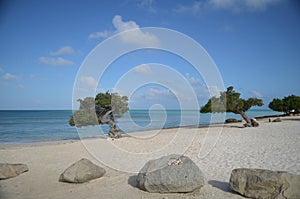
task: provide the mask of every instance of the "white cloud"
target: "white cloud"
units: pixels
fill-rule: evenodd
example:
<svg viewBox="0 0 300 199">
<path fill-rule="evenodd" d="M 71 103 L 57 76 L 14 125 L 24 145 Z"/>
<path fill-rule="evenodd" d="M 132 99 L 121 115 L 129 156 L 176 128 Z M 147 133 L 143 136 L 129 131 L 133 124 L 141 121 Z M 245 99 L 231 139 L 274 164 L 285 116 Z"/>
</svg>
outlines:
<svg viewBox="0 0 300 199">
<path fill-rule="evenodd" d="M 138 66 L 133 69 L 134 72 L 141 74 L 150 75 L 154 73 L 149 65 L 145 64 L 142 64 Z"/>
<path fill-rule="evenodd" d="M 73 65 L 74 63 L 72 61 L 65 59 L 61 57 L 40 57 L 39 60 L 41 63 L 54 66 L 62 66 Z"/>
<path fill-rule="evenodd" d="M 157 11 L 154 7 L 153 5 L 155 1 L 153 0 L 141 0 L 139 4 L 138 5 L 139 7 L 147 9 L 148 11 L 152 13 L 156 13 Z"/>
<path fill-rule="evenodd" d="M 155 97 L 153 98 L 160 97 L 158 98 L 165 96 L 169 96 L 171 95 L 171 91 L 168 89 L 160 89 L 150 88 L 147 92 L 146 94 L 151 97 Z"/>
<path fill-rule="evenodd" d="M 194 3 L 190 5 L 178 5 L 176 9 L 174 11 L 178 13 L 183 13 L 187 12 L 191 13 L 196 14 L 200 11 L 202 7 L 202 3 L 198 1 L 194 1 L 196 2 L 192 2 Z"/>
<path fill-rule="evenodd" d="M 19 84 L 18 87 L 20 90 L 25 90 L 26 88 L 23 84 Z"/>
<path fill-rule="evenodd" d="M 246 7 L 253 10 L 260 10 L 264 9 L 268 6 L 275 3 L 282 1 L 280 0 L 246 0 L 245 3 Z"/>
<path fill-rule="evenodd" d="M 238 13 L 238 12 L 245 11 L 260 11 L 265 9 L 269 6 L 273 4 L 275 4 L 284 0 L 207 0 L 205 1 L 195 1 L 191 4 L 187 5 L 178 5 L 174 11 L 178 13 L 191 13 L 196 14 L 200 12 L 202 10 L 227 10 Z"/>
<path fill-rule="evenodd" d="M 98 83 L 94 78 L 90 76 L 85 76 L 87 77 L 82 77 L 80 78 L 80 82 L 84 83 L 85 85 L 91 88 L 96 88 L 98 84 Z"/>
<path fill-rule="evenodd" d="M 208 2 L 207 0 L 207 5 L 211 6 L 212 8 L 221 9 L 229 9 L 227 8 L 231 9 L 235 7 L 238 2 L 237 2 L 234 0 L 209 0 Z"/>
<path fill-rule="evenodd" d="M 19 77 L 10 73 L 6 73 L 6 74 L 2 76 L 2 79 L 7 81 L 12 80 L 18 80 Z"/>
<path fill-rule="evenodd" d="M 208 0 L 207 3 L 208 6 L 215 9 L 221 9 L 230 10 L 234 12 L 239 12 L 243 10 L 249 10 L 253 11 L 262 10 L 266 8 L 268 6 L 279 2 L 283 0 Z"/>
<path fill-rule="evenodd" d="M 110 36 L 124 31 L 128 31 L 129 32 L 122 33 L 121 36 L 121 41 L 125 43 L 140 45 L 144 45 L 159 46 L 160 43 L 158 38 L 154 35 L 148 32 L 143 31 L 141 30 L 139 25 L 134 21 L 126 21 L 128 22 L 123 21 L 121 16 L 117 15 L 113 18 L 112 22 L 116 30 L 112 32 L 113 31 L 107 31 L 107 30 L 100 32 L 92 33 L 89 35 L 89 39 L 105 38 Z"/>
<path fill-rule="evenodd" d="M 253 91 L 250 91 L 251 97 L 260 98 L 262 98 L 262 94 L 259 92 L 255 90 L 251 90 Z"/>
<path fill-rule="evenodd" d="M 95 39 L 102 38 L 106 38 L 114 34 L 113 33 L 112 31 L 104 30 L 106 31 L 92 33 L 89 35 L 89 39 Z"/>
<path fill-rule="evenodd" d="M 216 86 L 209 86 L 208 89 L 209 93 L 211 97 L 214 96 L 219 97 L 220 96 L 220 92 L 222 92 L 224 91 L 220 89 Z"/>
<path fill-rule="evenodd" d="M 54 52 L 50 52 L 50 54 L 51 56 L 55 56 L 69 54 L 75 54 L 75 52 L 73 48 L 69 46 L 65 46 L 63 47 L 62 47 L 58 50 Z"/>
<path fill-rule="evenodd" d="M 201 80 L 192 76 L 191 77 L 189 73 L 185 73 L 187 74 L 185 76 L 188 81 L 192 86 L 197 87 L 202 87 Z"/>
<path fill-rule="evenodd" d="M 133 21 L 129 21 L 125 22 L 123 21 L 121 16 L 117 15 L 113 18 L 113 24 L 116 29 L 116 30 L 118 33 L 124 31 L 128 31 L 130 32 L 126 32 L 121 35 L 121 38 L 124 43 L 128 43 L 140 45 L 144 45 L 159 46 L 159 42 L 160 43 L 157 37 L 151 33 L 142 31 L 137 23 Z"/>
</svg>

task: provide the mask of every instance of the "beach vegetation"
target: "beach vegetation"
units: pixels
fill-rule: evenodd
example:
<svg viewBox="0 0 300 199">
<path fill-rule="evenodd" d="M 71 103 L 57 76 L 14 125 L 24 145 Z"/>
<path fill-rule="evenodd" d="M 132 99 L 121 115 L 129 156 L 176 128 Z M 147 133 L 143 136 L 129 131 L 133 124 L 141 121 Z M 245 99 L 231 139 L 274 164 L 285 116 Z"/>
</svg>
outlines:
<svg viewBox="0 0 300 199">
<path fill-rule="evenodd" d="M 250 127 L 254 126 L 258 126 L 258 124 L 255 120 L 251 119 L 246 115 L 246 111 L 248 111 L 251 107 L 256 106 L 263 106 L 263 102 L 261 99 L 255 98 L 250 98 L 246 100 L 240 97 L 241 94 L 235 91 L 233 87 L 234 86 L 229 86 L 226 91 L 221 91 L 219 97 L 215 96 L 211 97 L 205 105 L 201 107 L 200 112 L 203 113 L 218 113 L 231 112 L 235 114 L 239 114 L 246 122 L 245 126 L 249 126 Z"/>
<path fill-rule="evenodd" d="M 83 99 L 76 100 L 80 103 L 79 110 L 76 110 L 70 118 L 69 123 L 71 126 L 75 126 L 79 127 L 86 126 L 104 124 L 108 124 L 110 128 L 109 132 L 109 136 L 114 138 L 121 137 L 121 133 L 117 128 L 115 122 L 115 117 L 122 117 L 124 113 L 129 110 L 128 105 L 128 96 L 121 96 L 117 93 L 112 93 L 112 94 L 107 91 L 106 93 L 98 93 L 95 98 L 93 97 L 87 97 Z"/>
<path fill-rule="evenodd" d="M 286 114 L 296 114 L 300 113 L 300 96 L 293 95 L 289 95 L 289 96 L 282 98 L 284 99 L 274 98 L 269 104 L 269 108 L 275 111 L 283 112 Z"/>
</svg>

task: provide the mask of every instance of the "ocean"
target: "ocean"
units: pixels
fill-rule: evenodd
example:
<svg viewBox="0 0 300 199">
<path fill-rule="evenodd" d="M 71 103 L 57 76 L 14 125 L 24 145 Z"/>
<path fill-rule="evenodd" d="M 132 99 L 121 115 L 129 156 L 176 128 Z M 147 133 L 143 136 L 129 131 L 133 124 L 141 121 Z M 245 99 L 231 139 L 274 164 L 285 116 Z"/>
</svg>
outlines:
<svg viewBox="0 0 300 199">
<path fill-rule="evenodd" d="M 73 140 L 80 139 L 76 127 L 69 126 L 68 121 L 73 112 L 70 110 L 0 110 L 0 144 L 28 143 L 46 141 Z M 172 128 L 181 126 L 198 125 L 198 124 L 202 125 L 211 123 L 211 117 L 214 117 L 213 123 L 219 123 L 224 122 L 224 119 L 231 118 L 241 119 L 241 117 L 232 113 L 222 114 L 200 114 L 198 110 L 169 110 L 165 111 L 161 110 L 130 110 L 129 112 L 125 113 L 123 117 L 117 119 L 117 126 L 125 132 L 130 132 L 166 128 Z M 251 110 L 247 112 L 249 117 L 254 117 L 270 115 L 278 115 L 283 113 L 268 110 Z M 100 137 L 104 135 L 95 132 L 92 127 L 82 127 L 80 131 L 85 133 L 80 133 L 80 138 Z M 100 128 L 106 135 L 108 131 L 108 125 L 101 125 L 96 128 Z"/>
</svg>

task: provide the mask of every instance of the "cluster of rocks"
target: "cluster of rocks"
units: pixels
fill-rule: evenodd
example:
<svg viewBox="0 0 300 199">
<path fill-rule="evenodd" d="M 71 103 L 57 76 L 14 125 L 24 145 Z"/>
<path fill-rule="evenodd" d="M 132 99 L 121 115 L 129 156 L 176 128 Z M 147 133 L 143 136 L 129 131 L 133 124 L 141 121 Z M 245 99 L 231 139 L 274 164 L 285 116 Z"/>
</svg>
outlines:
<svg viewBox="0 0 300 199">
<path fill-rule="evenodd" d="M 170 193 L 191 192 L 202 187 L 204 184 L 204 175 L 194 162 L 186 156 L 174 155 L 168 155 L 170 156 L 165 156 L 156 160 L 152 160 L 146 163 L 139 173 L 137 179 L 137 184 L 140 189 L 150 192 L 165 193 Z M 280 198 L 296 199 L 300 198 L 300 175 L 291 174 L 286 172 L 265 170 L 261 169 L 253 169 L 242 168 L 238 169 L 234 169 L 231 174 L 230 179 L 230 188 L 234 191 L 246 197 L 261 199 L 282 199 Z"/>
<path fill-rule="evenodd" d="M 251 118 L 250 121 L 250 123 L 245 123 L 244 126 L 245 127 L 258 127 L 259 125 L 259 124 L 256 120 L 255 118 Z M 246 121 L 244 120 L 238 120 L 234 118 L 229 118 L 225 120 L 226 125 L 227 124 L 232 123 L 237 123 L 244 122 Z"/>
<path fill-rule="evenodd" d="M 158 159 L 148 161 L 140 171 L 138 174 L 136 181 L 139 188 L 147 192 L 166 193 L 183 193 L 192 192 L 197 189 L 199 189 L 205 184 L 204 175 L 197 165 L 188 157 L 182 155 L 172 154 L 173 155 L 164 156 Z M 259 169 L 254 169 L 240 168 L 232 170 L 229 183 L 232 190 L 246 197 L 260 199 L 264 198 L 269 199 L 279 199 L 284 198 L 295 199 L 300 198 L 300 175 L 296 175 L 281 171 L 274 171 Z M 106 173 L 105 169 L 93 163 L 87 159 L 82 159 L 69 166 L 60 176 L 58 181 L 72 183 L 82 183 L 102 177 Z M 28 171 L 28 167 L 23 164 L 0 164 L 0 178 L 1 180 L 14 177 L 24 172 Z"/>
</svg>

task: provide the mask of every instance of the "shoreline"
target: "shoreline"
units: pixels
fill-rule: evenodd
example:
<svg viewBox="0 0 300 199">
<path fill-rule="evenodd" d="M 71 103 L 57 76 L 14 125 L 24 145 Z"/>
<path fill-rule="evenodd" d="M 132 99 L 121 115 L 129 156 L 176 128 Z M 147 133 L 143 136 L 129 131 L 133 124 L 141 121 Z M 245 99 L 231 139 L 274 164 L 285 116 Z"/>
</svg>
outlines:
<svg viewBox="0 0 300 199">
<path fill-rule="evenodd" d="M 74 139 L 53 140 L 30 141 L 28 142 L 0 142 L 0 149 L 3 148 L 8 147 L 37 146 L 44 145 L 63 144 L 77 142 L 82 140 L 99 139 L 106 139 L 109 137 L 107 136 L 101 136 L 95 137 L 97 136 L 93 137 L 90 137 Z M 135 134 L 140 132 L 144 132 L 162 130 L 174 129 L 183 128 L 200 128 L 221 127 L 230 124 L 241 124 L 242 120 L 237 121 L 239 122 L 233 123 L 225 123 L 227 122 L 221 123 L 201 124 L 172 127 L 168 127 L 160 129 L 151 129 L 143 131 L 133 131 L 122 134 L 125 137 L 130 137 L 130 134 Z M 272 115 L 253 117 L 256 119 L 260 121 L 264 120 L 265 119 L 279 117 L 296 117 L 283 114 L 280 115 Z"/>
</svg>

